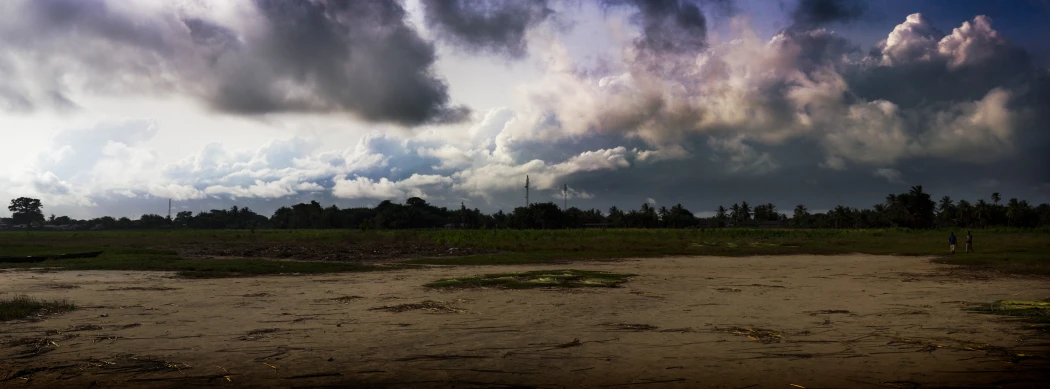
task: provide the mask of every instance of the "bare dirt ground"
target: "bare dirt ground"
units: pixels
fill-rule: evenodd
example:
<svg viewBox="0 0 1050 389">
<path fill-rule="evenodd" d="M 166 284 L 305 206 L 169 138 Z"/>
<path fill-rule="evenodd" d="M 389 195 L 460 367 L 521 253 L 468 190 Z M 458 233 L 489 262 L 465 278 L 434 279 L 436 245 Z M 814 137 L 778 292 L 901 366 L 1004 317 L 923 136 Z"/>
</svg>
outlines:
<svg viewBox="0 0 1050 389">
<path fill-rule="evenodd" d="M 998 299 L 1042 299 L 1050 296 L 1050 282 L 1039 278 L 981 277 L 935 265 L 920 257 L 851 256 L 701 257 L 577 263 L 563 266 L 451 267 L 386 272 L 203 280 L 176 279 L 165 273 L 94 271 L 42 273 L 15 271 L 0 272 L 0 297 L 24 294 L 40 298 L 68 298 L 80 306 L 79 310 L 38 320 L 0 323 L 0 387 L 188 387 L 211 386 L 268 387 L 663 387 L 761 388 L 874 387 L 901 388 L 979 386 L 1006 387 L 1047 387 L 1048 359 L 1050 344 L 1047 335 L 1023 328 L 1023 324 L 963 310 L 967 302 L 988 302 Z M 427 290 L 420 285 L 443 277 L 552 268 L 603 270 L 638 274 L 624 288 L 561 290 Z M 384 310 L 374 308 L 429 302 L 425 304 Z"/>
</svg>

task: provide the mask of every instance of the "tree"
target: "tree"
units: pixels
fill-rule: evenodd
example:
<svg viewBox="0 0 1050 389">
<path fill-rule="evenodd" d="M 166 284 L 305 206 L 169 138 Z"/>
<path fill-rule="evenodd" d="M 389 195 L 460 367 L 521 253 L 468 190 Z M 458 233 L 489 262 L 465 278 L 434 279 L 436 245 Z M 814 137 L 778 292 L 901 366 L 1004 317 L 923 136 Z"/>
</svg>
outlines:
<svg viewBox="0 0 1050 389">
<path fill-rule="evenodd" d="M 178 211 L 174 220 L 175 225 L 182 227 L 189 227 L 192 222 L 193 216 L 191 211 Z"/>
<path fill-rule="evenodd" d="M 718 222 L 718 227 L 725 227 L 725 222 L 727 218 L 727 209 L 723 206 L 720 205 L 716 210 L 715 218 Z"/>
<path fill-rule="evenodd" d="M 652 207 L 649 203 L 643 203 L 637 215 L 637 219 L 638 227 L 647 228 L 659 227 L 659 218 L 656 209 Z"/>
<path fill-rule="evenodd" d="M 905 200 L 911 223 L 910 228 L 932 228 L 934 219 L 934 212 L 936 204 L 928 193 L 923 192 L 922 185 L 912 186 Z"/>
<path fill-rule="evenodd" d="M 656 211 L 660 222 L 659 226 L 664 228 L 669 227 L 674 227 L 671 221 L 670 212 L 665 206 L 662 206 Z"/>
<path fill-rule="evenodd" d="M 739 204 L 735 203 L 730 207 L 730 217 L 734 222 L 738 222 L 742 219 L 741 212 L 741 208 Z"/>
<path fill-rule="evenodd" d="M 939 204 L 938 212 L 937 216 L 940 221 L 940 225 L 945 226 L 949 225 L 955 218 L 955 207 L 950 197 L 948 196 L 943 196 Z"/>
<path fill-rule="evenodd" d="M 740 214 L 741 220 L 746 222 L 747 221 L 751 220 L 751 213 L 752 209 L 751 208 L 746 201 L 743 201 L 740 206 Z"/>
<path fill-rule="evenodd" d="M 606 219 L 608 224 L 613 227 L 626 227 L 626 217 L 625 213 L 616 206 L 611 206 L 608 212 L 608 215 Z"/>
<path fill-rule="evenodd" d="M 1007 221 L 1009 226 L 1018 227 L 1030 227 L 1033 223 L 1038 221 L 1038 212 L 1025 200 L 1018 201 L 1016 198 L 1011 198 L 1008 203 L 1006 213 Z"/>
<path fill-rule="evenodd" d="M 851 208 L 838 205 L 834 210 L 830 212 L 835 228 L 848 228 L 852 227 L 852 212 Z"/>
<path fill-rule="evenodd" d="M 12 213 L 12 217 L 14 224 L 22 224 L 29 225 L 35 222 L 44 222 L 44 217 L 42 211 L 42 205 L 39 199 L 21 197 L 12 200 L 8 208 Z"/>
<path fill-rule="evenodd" d="M 411 197 L 406 200 L 406 205 L 416 207 L 423 207 L 427 206 L 427 204 L 425 200 L 421 198 L 417 197 Z"/>
<path fill-rule="evenodd" d="M 1001 198 L 1000 193 L 996 192 L 995 192 L 991 195 L 991 199 L 996 206 L 998 206 L 1001 200 Z"/>
<path fill-rule="evenodd" d="M 676 204 L 668 210 L 664 220 L 665 227 L 678 228 L 686 228 L 695 226 L 698 222 L 697 218 L 690 211 L 680 204 Z"/>
<path fill-rule="evenodd" d="M 987 226 L 990 215 L 990 208 L 989 204 L 982 199 L 979 199 L 977 203 L 975 204 L 973 214 L 973 219 L 977 226 L 982 227 Z"/>
<path fill-rule="evenodd" d="M 973 221 L 974 209 L 972 205 L 967 200 L 963 199 L 957 202 L 956 209 L 956 219 L 958 225 L 964 227 L 973 226 Z"/>
<path fill-rule="evenodd" d="M 794 210 L 794 224 L 797 226 L 802 226 L 805 220 L 808 218 L 809 214 L 807 208 L 802 204 L 798 204 Z"/>
<path fill-rule="evenodd" d="M 1036 207 L 1033 211 L 1036 215 L 1037 218 L 1040 225 L 1045 226 L 1050 226 L 1050 204 L 1043 203 Z"/>
</svg>

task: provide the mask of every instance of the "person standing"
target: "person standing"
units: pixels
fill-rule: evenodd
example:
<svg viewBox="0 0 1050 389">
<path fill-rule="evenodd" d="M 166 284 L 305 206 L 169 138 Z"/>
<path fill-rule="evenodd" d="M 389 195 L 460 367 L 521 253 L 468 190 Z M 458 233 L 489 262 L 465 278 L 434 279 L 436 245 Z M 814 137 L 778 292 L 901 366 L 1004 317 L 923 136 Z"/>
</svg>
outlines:
<svg viewBox="0 0 1050 389">
<path fill-rule="evenodd" d="M 950 253 L 954 255 L 956 248 L 957 239 L 953 232 L 951 232 L 949 237 L 948 239 L 950 247 Z"/>
<path fill-rule="evenodd" d="M 968 231 L 967 234 L 965 242 L 965 248 L 967 253 L 974 252 L 972 245 L 972 239 L 973 239 L 972 235 L 970 231 Z"/>
</svg>

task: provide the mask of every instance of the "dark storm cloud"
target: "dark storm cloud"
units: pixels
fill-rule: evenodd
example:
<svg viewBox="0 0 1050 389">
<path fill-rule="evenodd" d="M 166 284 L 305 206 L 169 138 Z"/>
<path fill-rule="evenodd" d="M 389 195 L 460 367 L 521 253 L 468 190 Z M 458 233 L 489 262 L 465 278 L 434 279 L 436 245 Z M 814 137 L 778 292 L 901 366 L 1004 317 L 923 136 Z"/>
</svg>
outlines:
<svg viewBox="0 0 1050 389">
<path fill-rule="evenodd" d="M 284 110 L 309 111 L 352 111 L 368 121 L 390 121 L 411 125 L 434 121 L 457 121 L 463 118 L 464 110 L 448 107 L 447 84 L 431 75 L 430 67 L 435 60 L 434 46 L 425 41 L 405 23 L 405 11 L 397 2 L 292 2 L 269 0 L 259 0 L 256 5 L 272 28 L 247 50 L 253 54 L 247 58 L 233 54 L 236 65 L 247 65 L 249 69 L 231 69 L 212 100 L 216 107 L 233 112 L 260 113 Z M 291 95 L 283 85 L 288 81 L 310 90 L 313 95 L 302 97 Z"/>
<path fill-rule="evenodd" d="M 555 12 L 549 6 L 547 0 L 433 0 L 422 2 L 425 13 L 425 20 L 428 26 L 437 32 L 439 37 L 455 45 L 472 51 L 487 52 L 506 55 L 515 58 L 523 57 L 527 50 L 526 33 L 529 28 L 544 21 Z"/>
<path fill-rule="evenodd" d="M 833 23 L 847 23 L 860 18 L 867 9 L 867 4 L 860 0 L 800 0 L 796 7 L 790 14 L 793 28 L 798 29 L 809 29 L 816 28 Z"/>
<path fill-rule="evenodd" d="M 48 95 L 65 96 L 67 90 L 75 86 L 93 93 L 169 93 L 176 91 L 197 96 L 218 110 L 239 114 L 259 114 L 277 112 L 348 112 L 368 121 L 416 125 L 424 123 L 462 121 L 469 112 L 465 107 L 450 106 L 446 82 L 433 74 L 434 46 L 421 38 L 406 22 L 406 12 L 398 2 L 342 1 L 294 1 L 260 0 L 250 3 L 239 3 L 241 20 L 213 18 L 207 10 L 194 12 L 168 7 L 141 8 L 99 0 L 42 0 L 13 2 L 1 5 L 0 30 L 6 38 L 0 45 L 6 55 L 32 63 L 17 70 L 15 79 L 28 79 L 39 92 L 20 94 L 24 99 L 39 100 Z M 21 107 L 26 105 L 10 95 L 21 89 L 9 86 L 2 89 L 8 106 Z M 68 85 L 58 80 L 84 79 L 84 85 Z"/>
<path fill-rule="evenodd" d="M 634 6 L 638 12 L 632 17 L 632 21 L 641 27 L 642 33 L 635 43 L 636 47 L 641 51 L 656 54 L 698 53 L 707 47 L 707 21 L 697 2 L 688 0 L 607 0 L 603 2 L 607 6 Z"/>
</svg>

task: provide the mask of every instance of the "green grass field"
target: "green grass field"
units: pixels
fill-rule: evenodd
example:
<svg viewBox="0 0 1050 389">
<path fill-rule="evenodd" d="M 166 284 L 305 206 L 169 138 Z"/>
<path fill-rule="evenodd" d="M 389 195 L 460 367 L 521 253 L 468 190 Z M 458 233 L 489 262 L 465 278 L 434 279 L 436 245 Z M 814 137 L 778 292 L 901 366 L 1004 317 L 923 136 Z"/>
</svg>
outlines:
<svg viewBox="0 0 1050 389">
<path fill-rule="evenodd" d="M 211 277 L 290 273 L 320 273 L 382 270 L 417 265 L 470 265 L 560 263 L 573 261 L 678 255 L 738 256 L 803 254 L 832 255 L 855 253 L 912 256 L 939 256 L 938 262 L 1019 274 L 1050 275 L 1050 230 L 1023 230 L 1001 229 L 974 231 L 976 254 L 947 255 L 947 231 L 876 230 L 736 229 L 679 230 L 661 229 L 648 230 L 611 229 L 607 230 L 427 230 L 405 231 L 308 230 L 260 230 L 254 232 L 239 230 L 114 231 L 44 232 L 0 231 L 0 256 L 10 256 L 105 251 L 99 258 L 50 260 L 39 263 L 0 263 L 0 268 L 50 268 L 72 270 L 155 270 L 178 271 L 188 277 Z M 265 247 L 278 244 L 308 247 L 409 247 L 415 245 L 441 246 L 443 250 L 474 249 L 483 254 L 463 256 L 412 257 L 395 265 L 324 261 L 281 261 L 252 257 L 221 259 L 180 257 L 180 248 L 202 245 L 233 245 Z"/>
</svg>

